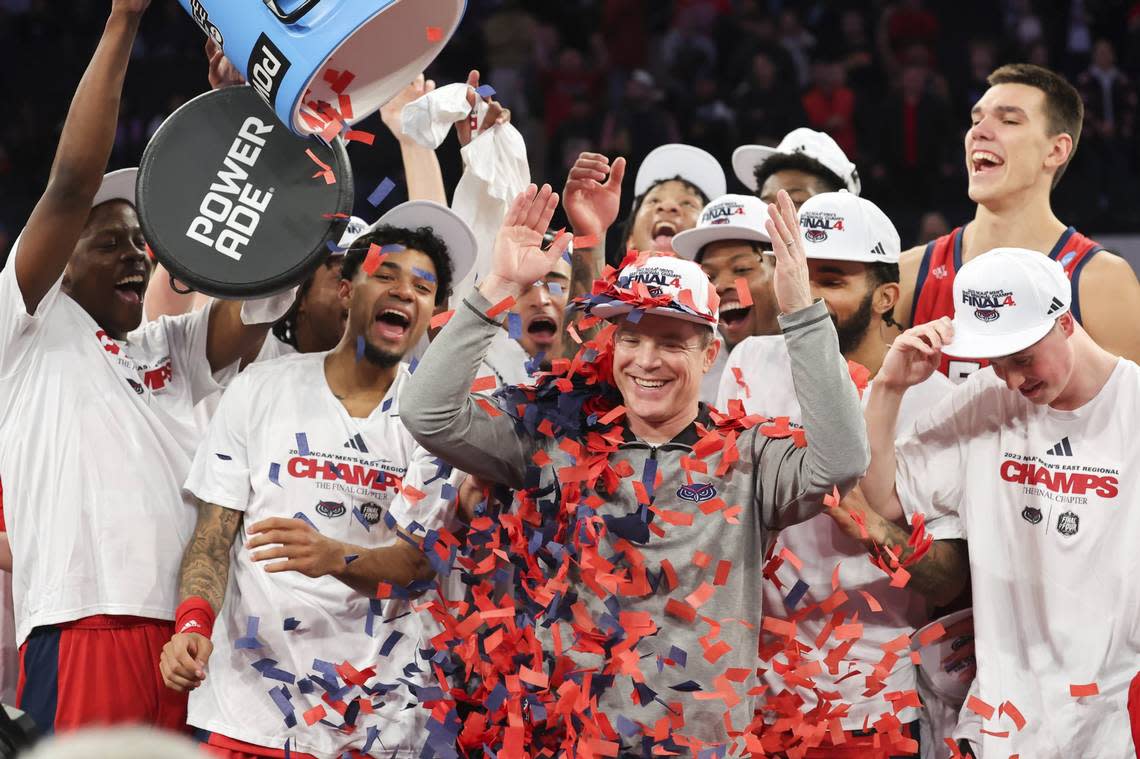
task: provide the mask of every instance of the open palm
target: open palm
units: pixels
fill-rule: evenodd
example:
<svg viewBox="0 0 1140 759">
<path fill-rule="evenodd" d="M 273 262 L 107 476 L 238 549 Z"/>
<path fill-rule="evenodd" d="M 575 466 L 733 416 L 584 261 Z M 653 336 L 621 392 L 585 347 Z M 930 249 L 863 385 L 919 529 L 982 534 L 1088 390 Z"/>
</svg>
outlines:
<svg viewBox="0 0 1140 759">
<path fill-rule="evenodd" d="M 893 342 L 876 377 L 876 384 L 905 388 L 919 384 L 929 378 L 940 365 L 943 346 L 950 343 L 953 337 L 953 328 L 950 320 L 944 317 L 938 320 L 913 327 L 897 337 Z"/>
<path fill-rule="evenodd" d="M 601 236 L 617 220 L 621 197 L 621 186 L 626 166 L 625 158 L 617 158 L 611 166 L 607 157 L 601 154 L 582 152 L 569 172 L 563 195 L 563 204 L 572 227 L 576 234 Z"/>
<path fill-rule="evenodd" d="M 509 209 L 496 239 L 490 276 L 523 288 L 541 279 L 549 272 L 568 246 L 570 239 L 569 235 L 564 235 L 546 250 L 542 250 L 542 241 L 558 203 L 558 195 L 546 184 L 540 189 L 531 185 L 517 196 Z"/>
</svg>

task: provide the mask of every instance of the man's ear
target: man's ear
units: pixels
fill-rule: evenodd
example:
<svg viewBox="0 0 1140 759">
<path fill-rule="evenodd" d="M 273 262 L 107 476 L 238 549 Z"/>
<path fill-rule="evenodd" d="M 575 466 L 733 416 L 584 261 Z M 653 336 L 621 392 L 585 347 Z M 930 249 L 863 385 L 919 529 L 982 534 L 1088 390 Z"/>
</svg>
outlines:
<svg viewBox="0 0 1140 759">
<path fill-rule="evenodd" d="M 889 282 L 879 285 L 876 289 L 872 298 L 872 308 L 875 313 L 881 316 L 889 312 L 897 305 L 900 295 L 901 289 L 899 283 Z"/>
<path fill-rule="evenodd" d="M 1071 312 L 1066 312 L 1057 320 L 1066 338 L 1067 339 L 1072 336 L 1075 330 L 1075 320 Z"/>
<path fill-rule="evenodd" d="M 1072 155 L 1074 150 L 1073 139 L 1071 135 L 1063 132 L 1051 138 L 1051 144 L 1049 153 L 1045 156 L 1044 166 L 1055 171 L 1063 167 Z"/>
<path fill-rule="evenodd" d="M 721 341 L 715 334 L 706 347 L 703 352 L 703 358 L 702 373 L 707 374 L 715 363 L 718 354 L 721 348 Z"/>
</svg>

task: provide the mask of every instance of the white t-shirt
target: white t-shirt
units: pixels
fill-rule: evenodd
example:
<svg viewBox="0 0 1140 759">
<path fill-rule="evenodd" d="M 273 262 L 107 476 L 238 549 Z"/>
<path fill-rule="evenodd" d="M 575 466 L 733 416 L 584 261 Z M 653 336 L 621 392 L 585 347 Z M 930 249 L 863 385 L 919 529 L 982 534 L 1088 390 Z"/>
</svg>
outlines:
<svg viewBox="0 0 1140 759">
<path fill-rule="evenodd" d="M 398 677 L 424 688 L 436 684 L 430 667 L 417 652 L 432 646 L 423 621 L 406 600 L 383 600 L 367 633 L 370 600 L 332 577 L 313 579 L 296 572 L 270 574 L 250 559 L 248 526 L 267 518 L 304 516 L 325 536 L 367 548 L 389 545 L 398 539 L 390 523 L 438 529 L 450 520 L 454 511 L 442 497 L 445 484 L 458 488 L 458 471 L 437 479 L 438 460 L 419 447 L 399 419 L 399 395 L 410 375 L 403 365 L 384 400 L 367 419 L 353 419 L 327 386 L 324 369 L 325 353 L 296 355 L 247 367 L 227 391 L 194 460 L 185 488 L 202 500 L 244 513 L 243 525 L 231 551 L 231 570 L 225 601 L 213 631 L 214 649 L 206 682 L 190 696 L 188 723 L 248 743 L 280 749 L 288 736 L 296 739 L 291 748 L 320 756 L 335 756 L 366 743 L 368 726 L 379 727 L 382 737 L 372 748 L 373 755 L 419 756 L 428 714 L 423 708 L 404 709 L 405 704 L 419 702 Z M 299 686 L 266 677 L 252 666 L 266 657 L 295 678 L 325 677 L 313 662 L 349 663 L 357 670 L 376 669 L 367 686 L 383 683 L 397 687 L 369 700 L 384 705 L 373 714 L 358 716 L 356 730 L 348 735 L 321 723 L 308 726 L 301 715 L 322 702 L 325 691 L 319 684 L 307 694 Z M 297 725 L 290 729 L 269 691 L 283 684 L 289 691 Z M 250 617 L 258 617 L 257 648 L 240 647 Z M 408 484 L 427 495 L 413 505 L 397 494 Z M 340 698 L 347 704 L 365 693 L 354 686 Z M 329 720 L 339 727 L 344 721 L 325 704 Z M 301 622 L 295 630 L 284 629 L 289 617 Z M 422 671 L 405 674 L 404 668 L 414 661 Z M 392 649 L 378 654 L 391 636 Z"/>
<path fill-rule="evenodd" d="M 499 386 L 525 384 L 531 384 L 534 380 L 527 372 L 526 365 L 532 358 L 518 341 L 510 337 L 506 331 L 502 331 L 493 338 L 483 362 L 479 376 L 494 375 Z"/>
<path fill-rule="evenodd" d="M 783 589 L 770 580 L 762 583 L 764 614 L 783 620 L 812 604 L 824 602 L 832 593 L 832 574 L 838 564 L 840 587 L 850 598 L 836 610 L 858 615 L 864 629 L 833 676 L 823 660 L 839 642 L 831 638 L 820 651 L 814 643 L 833 616 L 818 610 L 797 622 L 797 639 L 810 649 L 804 658 L 823 663 L 822 672 L 812 678 L 818 690 L 841 693 L 841 702 L 852 705 L 842 725 L 849 730 L 861 729 L 877 721 L 884 712 L 894 714 L 904 723 L 918 718 L 918 710 L 909 706 L 896 714 L 884 694 L 915 689 L 916 669 L 905 654 L 899 658 L 886 680 L 886 688 L 873 696 L 863 696 L 868 687 L 867 677 L 884 657 L 883 644 L 912 633 L 927 620 L 924 597 L 907 589 L 890 588 L 890 577 L 869 561 L 867 550 L 861 543 L 843 533 L 830 516 L 823 514 L 780 531 L 774 551 L 786 548 L 802 561 L 802 570 L 787 560 L 776 573 Z M 747 412 L 774 417 L 788 416 L 793 425 L 800 425 L 802 417 L 792 380 L 790 359 L 783 336 L 749 337 L 735 347 L 726 365 L 716 408 L 727 409 L 727 400 L 740 398 Z M 945 376 L 938 373 L 906 394 L 899 418 L 899 430 L 905 430 L 923 407 L 941 401 L 954 387 Z M 763 677 L 772 694 L 786 690 L 784 679 L 770 666 Z M 802 580 L 809 588 L 791 612 L 784 600 Z M 795 688 L 805 701 L 804 710 L 814 708 L 818 699 L 810 689 Z M 860 591 L 872 594 L 884 611 L 872 612 Z M 732 367 L 740 369 L 749 397 L 737 381 Z M 863 391 L 864 404 L 873 390 L 873 382 Z"/>
<path fill-rule="evenodd" d="M 722 378 L 725 374 L 730 352 L 722 336 L 716 334 L 721 343 L 715 362 L 710 369 L 704 376 L 701 383 L 700 400 L 721 410 L 716 404 L 719 389 L 721 385 Z"/>
<path fill-rule="evenodd" d="M 982 756 L 1060 758 L 1135 759 L 1125 702 L 1129 683 L 1140 668 L 1140 508 L 1140 444 L 1135 434 L 1135 410 L 1140 407 L 1140 366 L 1121 358 L 1098 396 L 1074 412 L 1034 404 L 1007 388 L 990 367 L 976 372 L 946 400 L 920 414 L 912 433 L 898 440 L 897 490 L 908 513 L 920 508 L 934 524 L 945 522 L 969 542 L 978 671 L 973 693 L 995 709 L 1009 700 L 1028 722 L 1020 732 L 1009 717 L 997 714 L 981 723 L 985 731 L 1010 731 L 1008 739 L 982 734 Z M 1100 695 L 1073 697 L 1069 686 L 1096 684 Z"/>
<path fill-rule="evenodd" d="M 193 530 L 197 510 L 180 492 L 200 435 L 193 414 L 194 403 L 217 389 L 206 356 L 208 309 L 149 322 L 122 341 L 111 340 L 76 302 L 61 291 L 61 279 L 52 286 L 32 316 L 28 314 L 14 274 L 15 252 L 0 275 L 0 474 L 3 478 L 5 517 L 14 557 L 13 591 L 19 643 L 36 627 L 101 614 L 131 615 L 170 620 L 177 602 L 176 583 L 182 552 Z"/>
</svg>

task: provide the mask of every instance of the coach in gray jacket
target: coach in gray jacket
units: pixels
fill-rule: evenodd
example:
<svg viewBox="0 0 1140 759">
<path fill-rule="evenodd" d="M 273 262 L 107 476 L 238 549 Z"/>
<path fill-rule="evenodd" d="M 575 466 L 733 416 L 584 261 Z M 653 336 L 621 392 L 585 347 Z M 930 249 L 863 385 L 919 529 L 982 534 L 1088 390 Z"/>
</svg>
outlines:
<svg viewBox="0 0 1140 759">
<path fill-rule="evenodd" d="M 707 474 L 693 469 L 694 447 L 718 427 L 699 397 L 701 380 L 721 348 L 715 333 L 718 297 L 699 266 L 674 257 L 643 257 L 625 268 L 607 291 L 587 299 L 588 311 L 618 323 L 613 339 L 613 381 L 625 408 L 621 442 L 610 455 L 610 465 L 634 474 L 615 487 L 582 488 L 579 503 L 596 494 L 604 502 L 595 510 L 607 525 L 624 525 L 598 537 L 599 554 L 614 562 L 613 573 L 635 575 L 639 562 L 658 581 L 641 593 L 599 597 L 596 587 L 576 587 L 601 631 L 620 639 L 612 621 L 622 612 L 645 612 L 656 622 L 656 632 L 639 638 L 635 647 L 640 677 L 580 644 L 569 619 L 559 619 L 561 643 L 580 669 L 616 675 L 599 698 L 599 709 L 621 730 L 625 750 L 644 751 L 643 738 L 668 711 L 667 702 L 683 703 L 683 723 L 663 746 L 686 753 L 698 744 L 730 744 L 725 705 L 734 730 L 743 731 L 752 719 L 761 622 L 762 559 L 766 541 L 778 528 L 814 517 L 835 487 L 845 494 L 867 469 L 869 456 L 858 396 L 838 348 L 836 332 L 823 301 L 812 299 L 796 213 L 786 193 L 781 192 L 768 223 L 777 263 L 773 281 L 808 445 L 797 448 L 792 439 L 765 435 L 758 425 L 736 430 L 734 462 L 727 446 L 705 458 Z M 515 200 L 496 241 L 491 272 L 430 345 L 400 403 L 405 425 L 423 446 L 458 468 L 513 488 L 563 494 L 574 487 L 557 481 L 559 470 L 578 464 L 559 437 L 529 431 L 509 403 L 503 415 L 489 415 L 470 390 L 488 346 L 502 327 L 495 308 L 543 278 L 566 247 L 564 239 L 542 251 L 542 237 L 559 199 L 548 187 L 531 187 Z M 650 508 L 639 505 L 634 480 L 654 479 Z M 551 461 L 540 468 L 533 462 L 541 450 Z M 717 497 L 724 509 L 701 510 Z M 720 624 L 710 646 L 710 618 Z M 639 517 L 650 529 L 628 529 Z M 626 561 L 632 542 L 638 559 Z M 676 579 L 662 579 L 664 565 Z M 712 561 L 693 561 L 700 551 Z M 631 721 L 644 732 L 632 736 Z M 549 637 L 540 617 L 535 626 Z M 730 437 L 721 419 L 720 437 Z M 657 697 L 646 700 L 646 685 Z M 722 561 L 732 562 L 726 576 Z"/>
</svg>

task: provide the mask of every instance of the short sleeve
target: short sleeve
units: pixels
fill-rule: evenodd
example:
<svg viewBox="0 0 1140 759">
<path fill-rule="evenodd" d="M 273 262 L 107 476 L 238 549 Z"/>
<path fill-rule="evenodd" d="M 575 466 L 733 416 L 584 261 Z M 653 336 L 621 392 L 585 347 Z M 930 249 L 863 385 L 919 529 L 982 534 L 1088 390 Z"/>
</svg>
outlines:
<svg viewBox="0 0 1140 759">
<path fill-rule="evenodd" d="M 219 406 L 197 451 L 184 488 L 202 501 L 243 512 L 247 509 L 251 495 L 251 485 L 248 440 L 249 408 L 251 397 L 249 376 L 242 374 L 223 395 Z"/>
<path fill-rule="evenodd" d="M 959 510 L 963 495 L 966 450 L 969 434 L 963 422 L 975 393 L 976 384 L 968 383 L 957 388 L 940 402 L 916 416 L 912 425 L 896 441 L 896 488 L 899 500 L 910 523 L 918 512 L 925 515 L 927 531 L 937 539 L 966 538 L 960 519 Z"/>
<path fill-rule="evenodd" d="M 0 275 L 0 376 L 8 376 L 23 362 L 43 323 L 55 308 L 62 296 L 61 290 L 62 274 L 40 301 L 34 313 L 29 314 L 15 273 L 15 264 L 19 242 L 18 238 Z"/>
<path fill-rule="evenodd" d="M 428 530 L 439 530 L 448 527 L 454 519 L 459 486 L 466 475 L 417 445 L 404 477 L 401 493 L 393 500 L 389 513 L 401 529 L 419 535 Z M 424 530 L 415 529 L 416 524 Z"/>
<path fill-rule="evenodd" d="M 207 355 L 207 344 L 209 325 L 209 315 L 213 305 L 212 301 L 206 306 L 188 313 L 174 316 L 163 316 L 154 322 L 155 328 L 161 330 L 169 347 L 175 375 L 187 378 L 194 405 L 222 388 L 236 375 L 237 361 L 233 366 L 233 372 L 227 366 L 216 373 L 212 373 Z"/>
</svg>

